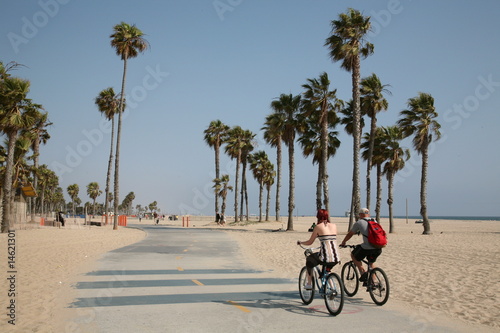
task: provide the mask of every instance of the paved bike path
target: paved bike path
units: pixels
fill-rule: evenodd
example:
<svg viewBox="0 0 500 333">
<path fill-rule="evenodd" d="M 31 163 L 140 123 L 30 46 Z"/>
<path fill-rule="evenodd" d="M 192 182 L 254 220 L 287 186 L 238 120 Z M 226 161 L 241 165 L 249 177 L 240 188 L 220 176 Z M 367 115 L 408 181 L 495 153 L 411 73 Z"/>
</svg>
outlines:
<svg viewBox="0 0 500 333">
<path fill-rule="evenodd" d="M 391 300 L 382 307 L 374 305 L 366 292 L 361 289 L 354 298 L 347 298 L 342 313 L 335 317 L 329 315 L 322 299 L 317 298 L 309 305 L 303 305 L 298 294 L 296 277 L 287 277 L 278 272 L 255 270 L 244 262 L 238 244 L 222 231 L 210 229 L 135 225 L 149 233 L 145 239 L 137 243 L 107 253 L 98 262 L 98 268 L 82 276 L 75 285 L 78 296 L 70 305 L 75 315 L 66 326 L 67 332 L 220 332 L 281 332 L 317 330 L 330 327 L 347 332 L 369 331 L 374 332 L 466 332 L 472 330 L 469 326 L 427 313 L 410 312 L 403 304 Z"/>
</svg>

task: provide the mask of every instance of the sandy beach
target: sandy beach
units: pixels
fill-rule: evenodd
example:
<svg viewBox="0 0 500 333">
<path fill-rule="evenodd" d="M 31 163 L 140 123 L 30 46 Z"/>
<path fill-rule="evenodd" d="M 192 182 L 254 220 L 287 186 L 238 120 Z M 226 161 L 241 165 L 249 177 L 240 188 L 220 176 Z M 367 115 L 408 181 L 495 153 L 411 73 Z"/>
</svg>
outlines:
<svg viewBox="0 0 500 333">
<path fill-rule="evenodd" d="M 500 328 L 500 265 L 500 221 L 462 221 L 434 220 L 431 225 L 432 235 L 422 235 L 422 226 L 411 221 L 407 224 L 403 218 L 395 221 L 395 233 L 389 235 L 389 244 L 377 262 L 388 274 L 391 285 L 391 298 L 403 302 L 430 321 L 441 314 L 463 321 L 467 325 Z M 9 325 L 5 314 L 0 324 L 0 332 L 55 332 L 64 320 L 64 310 L 75 295 L 72 285 L 77 281 L 79 275 L 92 270 L 98 258 L 104 253 L 139 241 L 145 237 L 145 233 L 137 229 L 120 227 L 118 231 L 113 231 L 111 227 L 82 227 L 70 221 L 65 228 L 46 227 L 16 230 L 12 235 L 0 234 L 1 250 L 7 252 L 7 242 L 10 238 L 15 240 L 16 326 Z M 294 220 L 294 231 L 276 232 L 280 228 L 286 229 L 286 222 L 272 222 L 228 224 L 224 227 L 217 227 L 210 217 L 191 217 L 190 228 L 210 228 L 224 230 L 239 243 L 246 258 L 257 269 L 273 269 L 285 278 L 295 279 L 304 263 L 303 250 L 295 244 L 297 240 L 307 240 L 310 234 L 307 230 L 314 221 L 313 217 L 299 217 Z M 3 259 L 0 266 L 6 277 L 1 279 L 0 288 L 3 294 L 9 290 L 8 260 Z M 341 240 L 347 231 L 347 218 L 332 218 L 333 222 L 337 224 Z M 162 221 L 161 224 L 181 226 L 183 221 Z M 349 254 L 348 249 L 341 249 L 343 261 L 347 261 Z M 361 238 L 353 237 L 351 244 L 358 244 Z M 382 224 L 388 231 L 388 220 L 382 219 Z M 8 307 L 2 296 L 2 308 Z M 129 224 L 137 222 L 130 218 Z M 340 272 L 340 267 L 335 267 L 336 272 Z"/>
</svg>

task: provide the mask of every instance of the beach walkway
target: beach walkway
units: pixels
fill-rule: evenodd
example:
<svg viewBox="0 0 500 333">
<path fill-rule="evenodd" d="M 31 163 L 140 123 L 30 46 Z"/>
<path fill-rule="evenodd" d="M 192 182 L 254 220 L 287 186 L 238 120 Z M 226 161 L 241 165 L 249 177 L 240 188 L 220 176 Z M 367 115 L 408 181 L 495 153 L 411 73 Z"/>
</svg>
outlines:
<svg viewBox="0 0 500 333">
<path fill-rule="evenodd" d="M 353 298 L 347 298 L 342 313 L 335 317 L 329 315 L 322 299 L 316 299 L 308 306 L 303 305 L 298 294 L 296 280 L 281 276 L 280 272 L 255 270 L 246 263 L 236 242 L 223 231 L 197 228 L 185 228 L 157 225 L 134 225 L 149 233 L 143 241 L 107 253 L 98 261 L 96 269 L 83 275 L 75 285 L 77 297 L 70 305 L 73 315 L 64 329 L 68 332 L 245 332 L 294 332 L 317 331 L 330 327 L 345 332 L 466 332 L 469 328 L 448 319 L 413 313 L 400 303 L 391 300 L 382 307 L 375 306 L 363 289 Z"/>
</svg>

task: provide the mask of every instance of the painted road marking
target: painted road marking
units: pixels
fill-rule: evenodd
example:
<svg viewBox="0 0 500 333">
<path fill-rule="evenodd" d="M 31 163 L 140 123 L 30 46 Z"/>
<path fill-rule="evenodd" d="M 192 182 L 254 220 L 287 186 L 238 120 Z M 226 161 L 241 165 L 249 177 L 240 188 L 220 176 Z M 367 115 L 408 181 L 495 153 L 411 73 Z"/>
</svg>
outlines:
<svg viewBox="0 0 500 333">
<path fill-rule="evenodd" d="M 177 267 L 177 270 L 179 271 L 183 271 L 185 270 L 181 267 Z"/>
<path fill-rule="evenodd" d="M 204 284 L 197 280 L 193 279 L 192 281 L 196 284 L 200 286 L 204 286 Z"/>
<path fill-rule="evenodd" d="M 178 256 L 174 259 L 179 260 L 183 258 L 184 257 L 180 256 Z"/>
<path fill-rule="evenodd" d="M 237 303 L 233 301 L 226 301 L 230 304 L 234 306 L 240 310 L 244 312 L 248 313 L 252 312 L 247 308 L 245 307 L 240 305 Z"/>
</svg>

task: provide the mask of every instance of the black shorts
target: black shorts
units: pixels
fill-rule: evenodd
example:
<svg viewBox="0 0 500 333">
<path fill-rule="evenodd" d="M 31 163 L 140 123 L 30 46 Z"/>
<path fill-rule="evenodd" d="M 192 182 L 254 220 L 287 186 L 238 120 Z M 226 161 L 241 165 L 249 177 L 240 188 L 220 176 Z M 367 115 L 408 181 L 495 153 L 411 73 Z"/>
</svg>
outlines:
<svg viewBox="0 0 500 333">
<path fill-rule="evenodd" d="M 368 262 L 372 263 L 376 262 L 377 257 L 382 253 L 382 249 L 372 249 L 368 250 L 361 247 L 361 245 L 357 245 L 352 252 L 353 256 L 359 261 L 364 260 L 362 259 L 367 258 Z"/>
<path fill-rule="evenodd" d="M 320 264 L 325 264 L 324 262 L 320 260 L 319 256 L 319 252 L 315 252 L 307 257 L 306 260 L 306 266 L 309 274 L 311 275 L 312 273 L 312 269 L 316 266 Z M 329 263 L 325 265 L 328 266 L 326 267 L 330 269 L 332 268 L 337 264 L 335 263 Z"/>
</svg>

